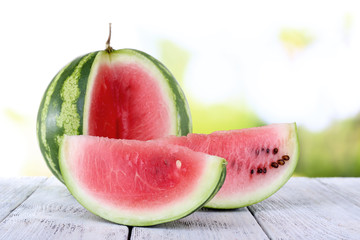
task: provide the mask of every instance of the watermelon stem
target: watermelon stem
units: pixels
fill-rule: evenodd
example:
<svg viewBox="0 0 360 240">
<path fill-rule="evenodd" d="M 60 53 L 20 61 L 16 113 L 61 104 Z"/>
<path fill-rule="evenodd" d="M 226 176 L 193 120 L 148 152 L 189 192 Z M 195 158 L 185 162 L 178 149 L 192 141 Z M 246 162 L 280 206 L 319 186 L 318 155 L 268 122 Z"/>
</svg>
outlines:
<svg viewBox="0 0 360 240">
<path fill-rule="evenodd" d="M 114 49 L 110 46 L 111 34 L 111 23 L 109 23 L 109 34 L 108 38 L 106 42 L 106 48 L 105 50 L 109 53 L 111 53 Z"/>
</svg>

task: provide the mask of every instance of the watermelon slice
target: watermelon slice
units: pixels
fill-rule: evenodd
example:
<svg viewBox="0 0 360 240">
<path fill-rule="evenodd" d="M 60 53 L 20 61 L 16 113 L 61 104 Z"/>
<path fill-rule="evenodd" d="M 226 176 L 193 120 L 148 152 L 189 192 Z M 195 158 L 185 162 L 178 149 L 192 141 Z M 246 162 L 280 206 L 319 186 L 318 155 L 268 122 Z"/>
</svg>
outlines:
<svg viewBox="0 0 360 240">
<path fill-rule="evenodd" d="M 173 136 L 160 139 L 155 141 L 164 142 L 188 147 L 193 150 L 221 157 L 226 159 L 228 163 L 227 168 L 227 176 L 224 185 L 215 197 L 208 203 L 204 206 L 211 208 L 232 209 L 247 206 L 263 200 L 277 191 L 280 187 L 284 185 L 294 172 L 299 156 L 299 148 L 296 124 L 274 124 L 261 127 L 237 130 L 224 131 L 220 131 L 209 134 L 190 134 L 185 137 L 177 137 Z"/>
<path fill-rule="evenodd" d="M 137 226 L 147 226 L 167 222 L 184 217 L 200 208 L 215 195 L 224 182 L 226 171 L 226 161 L 222 158 L 193 151 L 187 148 L 166 143 L 131 140 L 125 140 L 88 136 L 65 136 L 60 148 L 60 169 L 66 185 L 74 197 L 87 209 L 97 215 L 110 221 L 126 225 Z"/>
</svg>

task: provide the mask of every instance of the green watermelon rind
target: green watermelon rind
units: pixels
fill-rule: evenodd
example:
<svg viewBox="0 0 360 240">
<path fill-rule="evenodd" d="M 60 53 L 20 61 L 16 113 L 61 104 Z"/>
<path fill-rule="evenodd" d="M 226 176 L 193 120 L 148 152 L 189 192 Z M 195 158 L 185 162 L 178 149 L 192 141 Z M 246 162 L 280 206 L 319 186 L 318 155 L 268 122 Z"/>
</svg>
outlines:
<svg viewBox="0 0 360 240">
<path fill-rule="evenodd" d="M 77 58 L 59 71 L 50 83 L 45 92 L 39 108 L 37 119 L 37 133 L 40 149 L 47 165 L 55 177 L 64 182 L 60 172 L 58 159 L 59 145 L 64 135 L 80 135 L 85 134 L 83 126 L 86 128 L 86 119 L 88 112 L 88 103 L 86 95 L 91 88 L 89 83 L 94 73 L 94 68 L 97 63 L 99 58 L 103 55 L 120 54 L 125 54 L 131 57 L 134 57 L 143 63 L 153 66 L 153 70 L 158 72 L 163 82 L 162 88 L 168 93 L 172 108 L 174 119 L 174 123 L 172 131 L 168 134 L 180 136 L 186 135 L 192 131 L 192 124 L 190 112 L 184 93 L 174 77 L 166 68 L 162 63 L 144 52 L 132 49 L 120 49 L 109 53 L 105 51 L 99 51 L 90 53 Z"/>
<path fill-rule="evenodd" d="M 251 198 L 244 200 L 240 202 L 236 198 L 228 199 L 227 200 L 223 199 L 217 201 L 211 200 L 203 206 L 207 208 L 218 209 L 232 209 L 244 207 L 252 205 L 260 202 L 266 199 L 275 193 L 286 184 L 286 182 L 290 179 L 294 172 L 298 162 L 300 155 L 300 150 L 298 134 L 297 127 L 296 123 L 292 123 L 288 124 L 290 129 L 289 131 L 290 137 L 289 137 L 293 142 L 294 146 L 293 151 L 292 158 L 289 162 L 290 165 L 284 175 L 281 175 L 277 181 L 271 183 L 271 185 L 267 185 L 262 189 L 257 190 L 259 191 L 251 193 Z"/>
<path fill-rule="evenodd" d="M 177 220 L 185 217 L 200 209 L 215 196 L 220 189 L 224 182 L 226 177 L 226 160 L 219 157 L 208 155 L 208 161 L 212 164 L 208 164 L 208 169 L 204 170 L 205 174 L 201 178 L 201 182 L 195 191 L 193 196 L 190 195 L 182 198 L 182 200 L 168 209 L 163 209 L 161 212 L 165 215 L 155 216 L 159 212 L 158 210 L 148 213 L 144 216 L 139 216 L 135 213 L 130 211 L 122 215 L 121 211 L 119 212 L 111 206 L 106 206 L 106 204 L 95 200 L 88 194 L 86 192 L 85 188 L 76 183 L 68 169 L 64 157 L 66 146 L 66 135 L 60 146 L 60 150 L 59 154 L 60 158 L 60 167 L 64 182 L 70 192 L 79 203 L 89 211 L 96 215 L 109 221 L 124 225 L 133 226 L 151 226 Z M 188 207 L 189 204 L 192 207 Z"/>
<path fill-rule="evenodd" d="M 47 88 L 42 99 L 39 109 L 37 119 L 37 136 L 41 152 L 48 167 L 55 177 L 57 177 L 62 183 L 63 181 L 59 168 L 58 155 L 59 144 L 64 134 L 73 135 L 77 135 L 82 134 L 82 127 L 83 101 L 81 101 L 81 96 L 85 95 L 86 87 L 86 83 L 89 75 L 89 71 L 96 56 L 97 52 L 93 52 L 82 56 L 75 59 L 57 73 Z M 74 105 L 77 112 L 73 112 L 67 120 L 67 123 L 65 127 L 63 121 L 59 121 L 59 117 L 64 103 L 62 95 L 65 88 L 63 88 L 65 81 L 69 82 L 75 80 L 85 89 L 79 93 L 79 97 L 80 101 Z M 79 125 L 79 127 L 72 127 L 75 125 Z"/>
</svg>

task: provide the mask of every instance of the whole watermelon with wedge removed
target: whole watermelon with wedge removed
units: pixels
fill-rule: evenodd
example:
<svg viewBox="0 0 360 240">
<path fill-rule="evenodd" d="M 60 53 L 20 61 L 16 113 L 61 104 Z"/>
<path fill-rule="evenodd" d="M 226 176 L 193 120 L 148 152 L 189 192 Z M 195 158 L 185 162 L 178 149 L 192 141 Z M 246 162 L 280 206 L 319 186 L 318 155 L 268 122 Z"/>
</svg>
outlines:
<svg viewBox="0 0 360 240">
<path fill-rule="evenodd" d="M 178 83 L 166 67 L 153 57 L 141 51 L 130 49 L 114 50 L 109 46 L 106 50 L 93 52 L 77 58 L 64 67 L 54 78 L 50 83 L 44 95 L 38 112 L 37 125 L 37 132 L 40 149 L 47 164 L 51 171 L 59 180 L 63 181 L 60 171 L 58 155 L 60 143 L 65 135 L 89 135 L 113 138 L 146 140 L 158 138 L 170 135 L 175 135 L 179 136 L 188 134 L 192 129 L 192 125 L 189 108 L 185 97 Z"/>
<path fill-rule="evenodd" d="M 156 140 L 155 141 L 184 146 L 196 151 L 218 156 L 226 159 L 228 163 L 226 180 L 223 186 L 216 196 L 204 206 L 211 208 L 229 209 L 242 207 L 254 204 L 263 200 L 270 196 L 283 186 L 293 174 L 299 157 L 299 147 L 296 123 L 288 124 L 273 124 L 261 127 L 236 130 L 220 131 L 209 134 L 191 134 L 181 137 L 172 136 Z"/>
</svg>

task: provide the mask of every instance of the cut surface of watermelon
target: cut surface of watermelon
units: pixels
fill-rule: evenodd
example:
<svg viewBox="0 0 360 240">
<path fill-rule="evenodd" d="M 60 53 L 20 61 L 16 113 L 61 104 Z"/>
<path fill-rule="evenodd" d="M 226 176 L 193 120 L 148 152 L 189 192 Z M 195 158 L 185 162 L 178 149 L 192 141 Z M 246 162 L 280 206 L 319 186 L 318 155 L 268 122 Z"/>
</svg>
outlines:
<svg viewBox="0 0 360 240">
<path fill-rule="evenodd" d="M 87 209 L 97 215 L 111 221 L 122 224 L 136 226 L 143 226 L 152 225 L 174 220 L 188 215 L 202 206 L 215 195 L 222 185 L 226 174 L 226 161 L 221 158 L 194 151 L 187 148 L 170 144 L 132 140 L 124 140 L 87 136 L 65 136 L 60 149 L 60 167 L 66 185 L 75 198 Z"/>
<path fill-rule="evenodd" d="M 226 159 L 228 163 L 227 168 L 227 176 L 224 185 L 214 198 L 204 206 L 206 207 L 227 209 L 247 206 L 263 200 L 271 195 L 284 185 L 294 172 L 299 156 L 299 148 L 296 124 L 274 124 L 266 126 L 239 130 L 220 131 L 209 134 L 190 134 L 185 137 L 178 137 L 172 136 L 154 141 L 166 142 L 187 147 L 193 150 L 221 157 Z"/>
<path fill-rule="evenodd" d="M 185 118 L 189 118 L 189 113 L 187 109 L 185 98 L 172 76 L 164 74 L 165 68 L 146 54 L 126 49 L 122 49 L 110 53 L 104 52 L 100 52 L 94 62 L 92 72 L 89 78 L 89 86 L 85 100 L 84 129 L 84 134 L 113 138 L 126 139 L 148 140 L 166 136 L 170 134 L 182 135 L 189 133 L 189 123 L 185 123 Z M 180 98 L 183 103 L 178 106 L 175 98 Z M 184 118 L 182 123 L 180 118 Z"/>
</svg>

